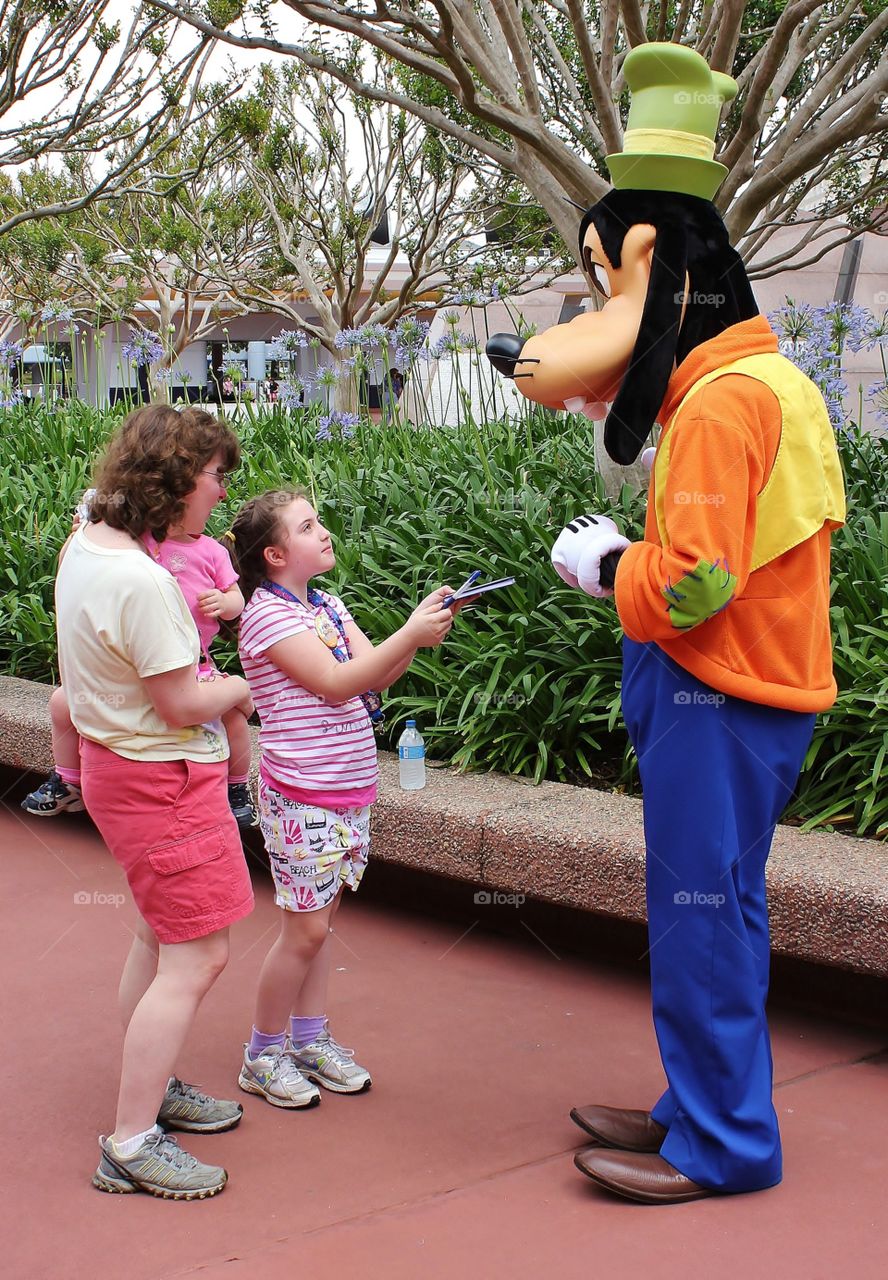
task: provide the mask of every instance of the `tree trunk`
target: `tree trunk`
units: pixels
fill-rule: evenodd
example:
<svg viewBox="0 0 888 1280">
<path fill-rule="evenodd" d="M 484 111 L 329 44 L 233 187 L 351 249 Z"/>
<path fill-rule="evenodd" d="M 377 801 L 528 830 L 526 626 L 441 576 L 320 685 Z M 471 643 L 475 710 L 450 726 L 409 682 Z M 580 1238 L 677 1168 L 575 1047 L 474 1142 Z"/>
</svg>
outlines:
<svg viewBox="0 0 888 1280">
<path fill-rule="evenodd" d="M 648 482 L 648 473 L 639 461 L 625 467 L 613 461 L 607 453 L 604 444 L 604 421 L 594 423 L 595 459 L 596 469 L 601 477 L 608 499 L 614 502 L 618 499 L 622 486 L 627 483 L 637 492 L 646 489 Z"/>
<path fill-rule="evenodd" d="M 357 413 L 359 409 L 359 401 L 356 371 L 345 364 L 347 353 L 343 352 L 334 352 L 331 365 L 338 371 L 338 379 L 328 398 L 328 403 L 335 412 Z"/>
</svg>

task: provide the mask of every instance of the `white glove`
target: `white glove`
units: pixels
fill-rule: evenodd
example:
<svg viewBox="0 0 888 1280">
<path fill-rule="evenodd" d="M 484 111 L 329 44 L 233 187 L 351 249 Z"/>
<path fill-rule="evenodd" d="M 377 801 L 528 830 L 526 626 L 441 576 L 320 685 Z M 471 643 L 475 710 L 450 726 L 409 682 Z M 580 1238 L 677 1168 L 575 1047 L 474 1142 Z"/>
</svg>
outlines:
<svg viewBox="0 0 888 1280">
<path fill-rule="evenodd" d="M 606 516 L 585 515 L 576 518 L 565 527 L 552 548 L 551 557 L 555 570 L 565 582 L 596 598 L 613 596 L 613 590 L 602 586 L 600 580 L 601 559 L 608 553 L 625 550 L 631 542 L 620 534 L 616 524 Z"/>
</svg>

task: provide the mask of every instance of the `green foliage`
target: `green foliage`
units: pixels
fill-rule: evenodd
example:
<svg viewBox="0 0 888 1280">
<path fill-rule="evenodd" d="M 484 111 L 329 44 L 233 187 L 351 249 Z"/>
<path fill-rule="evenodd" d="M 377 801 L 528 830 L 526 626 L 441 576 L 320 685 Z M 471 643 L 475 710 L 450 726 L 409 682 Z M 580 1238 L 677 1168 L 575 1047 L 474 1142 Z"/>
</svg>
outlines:
<svg viewBox="0 0 888 1280">
<path fill-rule="evenodd" d="M 422 652 L 386 700 L 391 744 L 409 715 L 416 715 L 432 754 L 466 768 L 636 789 L 636 769 L 619 713 L 620 629 L 614 609 L 563 585 L 550 568 L 547 550 L 565 522 L 580 511 L 608 509 L 593 466 L 592 429 L 585 419 L 536 411 L 521 419 L 448 429 L 360 424 L 353 438 L 317 444 L 317 409 L 289 414 L 280 409 L 239 423 L 245 461 L 227 506 L 215 513 L 208 532 L 220 535 L 243 500 L 268 488 L 305 485 L 334 537 L 338 565 L 328 584 L 345 597 L 363 629 L 377 642 L 395 630 L 421 595 L 445 581 L 456 587 L 475 566 L 491 576 L 515 574 L 516 586 L 459 617 L 443 648 Z M 830 824 L 865 834 L 888 834 L 888 788 L 884 784 L 888 726 L 888 444 L 856 433 L 841 439 L 849 496 L 849 526 L 834 537 L 832 614 L 839 698 L 819 721 L 790 817 L 808 827 Z M 5 413 L 6 456 L 0 472 L 0 594 L 0 671 L 41 680 L 56 679 L 51 593 L 57 554 L 92 465 L 118 415 L 70 403 L 51 410 L 24 406 Z M 641 537 L 644 500 L 625 488 L 613 514 L 629 537 Z M 232 668 L 237 659 L 231 641 L 218 645 L 222 662 Z"/>
<path fill-rule="evenodd" d="M 246 5 L 240 0 L 209 0 L 204 6 L 205 14 L 207 21 L 223 30 L 243 15 Z"/>
<path fill-rule="evenodd" d="M 888 440 L 853 431 L 838 437 L 847 484 L 848 524 L 833 539 L 831 613 L 838 698 L 832 708 L 820 716 L 807 759 L 795 812 L 808 829 L 827 823 L 885 837 L 888 833 L 888 771 L 885 764 L 888 753 Z"/>
</svg>

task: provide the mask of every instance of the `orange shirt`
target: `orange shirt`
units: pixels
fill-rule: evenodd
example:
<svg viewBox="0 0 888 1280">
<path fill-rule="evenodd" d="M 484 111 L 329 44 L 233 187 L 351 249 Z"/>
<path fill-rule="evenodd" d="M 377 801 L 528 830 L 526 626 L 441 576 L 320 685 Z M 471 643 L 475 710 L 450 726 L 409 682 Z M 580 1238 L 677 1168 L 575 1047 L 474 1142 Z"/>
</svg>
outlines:
<svg viewBox="0 0 888 1280">
<path fill-rule="evenodd" d="M 776 395 L 762 382 L 742 374 L 728 374 L 702 388 L 687 402 L 673 427 L 664 507 L 670 547 L 662 546 L 655 516 L 653 478 L 649 494 L 644 541 L 632 544 L 620 557 L 615 584 L 615 602 L 625 634 L 636 642 L 654 642 L 678 664 L 717 691 L 767 705 L 806 712 L 826 710 L 836 698 L 829 621 L 829 526 L 751 574 L 749 569 L 755 531 L 756 497 L 768 479 L 780 439 L 781 413 Z M 762 316 L 735 325 L 694 350 L 673 373 L 658 420 L 667 424 L 693 383 L 709 372 L 744 356 L 777 351 L 777 338 Z M 702 563 L 725 565 L 736 580 L 731 597 L 719 612 L 687 630 L 678 631 L 664 593 Z"/>
</svg>

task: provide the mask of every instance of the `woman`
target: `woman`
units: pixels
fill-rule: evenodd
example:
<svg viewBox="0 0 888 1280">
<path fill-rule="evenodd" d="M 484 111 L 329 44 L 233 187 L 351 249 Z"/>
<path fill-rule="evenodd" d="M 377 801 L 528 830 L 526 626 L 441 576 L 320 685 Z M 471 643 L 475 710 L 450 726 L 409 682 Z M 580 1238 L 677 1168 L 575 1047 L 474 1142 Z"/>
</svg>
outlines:
<svg viewBox="0 0 888 1280">
<path fill-rule="evenodd" d="M 247 683 L 238 676 L 197 683 L 200 646 L 197 631 L 175 579 L 148 554 L 143 540 L 149 533 L 161 543 L 174 523 L 202 532 L 213 506 L 226 496 L 226 475 L 239 461 L 239 444 L 229 428 L 204 411 L 152 405 L 131 413 L 116 432 L 99 467 L 89 520 L 72 535 L 62 560 L 56 586 L 59 661 L 72 718 L 82 740 L 83 797 L 90 815 L 126 875 L 142 918 L 120 984 L 120 1007 L 126 1030 L 115 1133 L 99 1139 L 102 1155 L 93 1183 L 103 1191 L 148 1193 L 174 1199 L 201 1199 L 223 1190 L 228 1173 L 191 1157 L 161 1127 L 216 1133 L 239 1123 L 240 1105 L 216 1100 L 179 1081 L 172 1072 L 200 1002 L 228 961 L 228 926 L 250 913 L 254 901 L 239 836 L 226 796 L 228 746 L 220 717 L 236 707 L 247 717 L 252 709 Z"/>
</svg>

